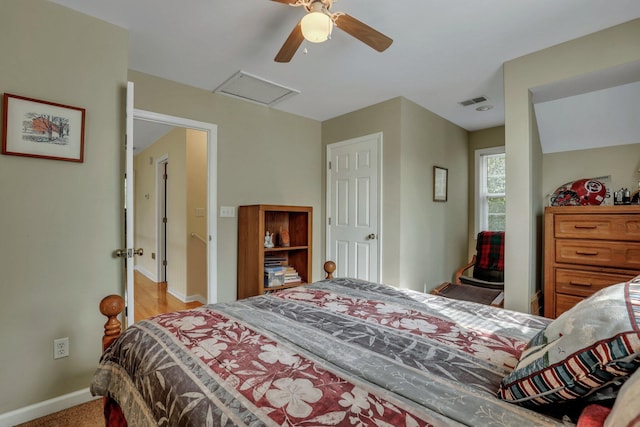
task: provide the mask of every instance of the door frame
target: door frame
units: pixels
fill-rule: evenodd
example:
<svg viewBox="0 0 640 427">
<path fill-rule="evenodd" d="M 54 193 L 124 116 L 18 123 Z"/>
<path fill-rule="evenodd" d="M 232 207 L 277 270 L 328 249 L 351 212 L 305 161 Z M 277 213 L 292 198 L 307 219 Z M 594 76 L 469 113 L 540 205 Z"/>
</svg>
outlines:
<svg viewBox="0 0 640 427">
<path fill-rule="evenodd" d="M 165 208 L 169 205 L 168 192 L 163 178 L 164 172 L 164 165 L 169 163 L 169 154 L 164 154 L 157 159 L 155 164 L 156 170 L 155 182 L 156 186 L 156 201 L 157 199 L 156 214 L 157 227 L 156 252 L 157 256 L 156 271 L 156 282 L 167 282 L 166 269 L 163 263 L 167 256 L 166 251 L 167 226 L 162 220 L 160 214 L 162 213 L 166 214 Z"/>
<path fill-rule="evenodd" d="M 207 229 L 208 233 L 207 252 L 207 303 L 211 304 L 218 302 L 217 259 L 217 125 L 199 121 L 133 108 L 133 119 L 198 130 L 207 133 Z"/>
<path fill-rule="evenodd" d="M 332 158 L 332 150 L 335 148 L 341 148 L 345 146 L 362 142 L 371 139 L 376 139 L 378 156 L 375 160 L 377 163 L 377 178 L 378 182 L 377 189 L 377 214 L 378 246 L 377 267 L 378 282 L 382 282 L 382 272 L 383 246 L 382 242 L 383 234 L 382 197 L 383 175 L 383 132 L 378 132 L 338 142 L 327 144 L 326 149 L 326 185 L 325 208 L 325 222 L 326 226 L 325 241 L 325 255 L 327 260 L 331 260 L 332 254 L 331 239 L 332 227 L 329 223 L 332 211 L 332 197 L 333 195 L 331 182 L 332 176 L 332 170 L 330 166 L 330 162 Z"/>
</svg>

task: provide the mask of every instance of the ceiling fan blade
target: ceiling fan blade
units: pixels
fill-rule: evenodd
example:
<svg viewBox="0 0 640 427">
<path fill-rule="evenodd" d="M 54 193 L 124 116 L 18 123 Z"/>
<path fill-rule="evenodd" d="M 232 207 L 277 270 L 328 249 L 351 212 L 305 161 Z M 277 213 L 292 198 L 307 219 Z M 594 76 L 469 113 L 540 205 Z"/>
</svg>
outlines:
<svg viewBox="0 0 640 427">
<path fill-rule="evenodd" d="M 285 4 L 295 4 L 296 2 L 296 0 L 271 0 L 273 1 Z"/>
<path fill-rule="evenodd" d="M 299 22 L 294 28 L 276 56 L 274 61 L 284 63 L 289 62 L 293 57 L 304 39 L 301 28 L 301 24 Z"/>
<path fill-rule="evenodd" d="M 380 52 L 384 51 L 392 44 L 393 40 L 385 35 L 347 14 L 339 14 L 336 18 L 335 25 L 350 35 L 366 44 L 376 50 Z"/>
</svg>

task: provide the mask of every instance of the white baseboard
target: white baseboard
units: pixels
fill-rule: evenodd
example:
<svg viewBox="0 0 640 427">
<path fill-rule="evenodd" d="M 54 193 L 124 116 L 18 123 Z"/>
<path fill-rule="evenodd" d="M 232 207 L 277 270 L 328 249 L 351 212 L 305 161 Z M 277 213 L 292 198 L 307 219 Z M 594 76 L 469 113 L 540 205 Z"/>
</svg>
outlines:
<svg viewBox="0 0 640 427">
<path fill-rule="evenodd" d="M 178 292 L 170 287 L 167 287 L 167 293 L 168 293 L 176 298 L 180 301 L 184 303 L 186 302 L 186 295 L 182 294 L 183 293 Z"/>
<path fill-rule="evenodd" d="M 139 272 L 145 276 L 149 279 L 154 282 L 157 282 L 156 275 L 152 273 L 145 268 L 139 265 L 135 265 L 135 270 Z"/>
<path fill-rule="evenodd" d="M 182 293 L 178 292 L 170 287 L 168 287 L 167 290 L 168 293 L 184 303 L 188 303 L 192 302 L 197 301 L 203 304 L 207 304 L 207 299 L 202 296 L 198 294 L 188 296 Z"/>
<path fill-rule="evenodd" d="M 84 389 L 31 405 L 8 412 L 0 414 L 0 427 L 9 427 L 26 422 L 84 403 L 88 402 L 95 399 L 102 398 L 92 396 L 88 388 Z"/>
<path fill-rule="evenodd" d="M 184 294 L 173 289 L 169 286 L 167 289 L 167 292 L 182 302 L 187 303 L 197 301 L 203 304 L 207 304 L 207 299 L 201 295 L 197 294 L 188 296 Z M 142 274 L 152 281 L 157 283 L 156 277 L 142 266 L 136 266 L 135 269 Z"/>
<path fill-rule="evenodd" d="M 199 294 L 195 294 L 188 297 L 187 298 L 187 302 L 192 302 L 196 301 L 199 302 L 204 305 L 207 304 L 207 300 L 203 296 Z"/>
</svg>

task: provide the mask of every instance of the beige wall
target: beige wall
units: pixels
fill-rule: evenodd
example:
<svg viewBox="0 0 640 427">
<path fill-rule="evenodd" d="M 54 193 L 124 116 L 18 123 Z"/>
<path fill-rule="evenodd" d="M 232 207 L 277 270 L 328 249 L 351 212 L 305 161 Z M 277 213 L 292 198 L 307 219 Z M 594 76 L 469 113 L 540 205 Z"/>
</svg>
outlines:
<svg viewBox="0 0 640 427">
<path fill-rule="evenodd" d="M 206 132 L 190 129 L 186 129 L 186 140 L 187 206 L 186 208 L 187 224 L 187 297 L 188 301 L 198 300 L 206 304 L 207 298 L 207 247 L 206 240 L 208 235 L 207 228 L 207 143 L 207 136 Z M 201 217 L 196 214 L 196 209 L 202 209 L 205 214 Z M 191 236 L 192 232 L 206 241 L 204 242 Z"/>
<path fill-rule="evenodd" d="M 134 247 L 143 249 L 143 255 L 134 257 L 136 269 L 155 281 L 161 280 L 157 277 L 157 260 L 153 260 L 153 255 L 156 251 L 157 220 L 156 215 L 157 194 L 156 183 L 157 151 L 151 146 L 140 153 L 135 153 L 134 159 Z"/>
<path fill-rule="evenodd" d="M 124 130 L 122 108 L 127 78 L 128 38 L 125 30 L 45 1 L 35 0 L 4 0 L 0 17 L 0 91 L 85 108 L 86 116 L 84 163 L 78 163 L 0 155 L 0 287 L 2 294 L 0 301 L 0 362 L 0 414 L 88 387 L 101 352 L 100 337 L 104 320 L 98 311 L 98 303 L 105 295 L 121 292 L 121 261 L 112 257 L 112 252 L 122 245 L 121 136 Z M 70 337 L 70 357 L 53 360 L 53 339 Z"/>
<path fill-rule="evenodd" d="M 402 99 L 401 189 L 400 267 L 400 286 L 418 290 L 430 290 L 444 282 L 452 279 L 453 273 L 466 259 L 468 234 L 467 223 L 468 202 L 467 198 L 468 190 L 467 168 L 468 162 L 468 133 L 463 129 L 408 100 Z M 448 199 L 446 203 L 433 201 L 433 165 L 448 168 Z"/>
<path fill-rule="evenodd" d="M 380 234 L 383 247 L 382 272 L 382 282 L 422 291 L 426 287 L 428 291 L 442 282 L 450 279 L 455 268 L 466 256 L 467 224 L 467 132 L 404 98 L 395 98 L 388 101 L 323 122 L 322 127 L 322 140 L 325 147 L 329 144 L 379 132 L 383 132 L 382 230 Z M 432 202 L 433 174 L 433 165 L 449 167 L 449 201 L 445 203 Z M 323 158 L 327 155 L 324 149 Z"/>
<path fill-rule="evenodd" d="M 315 121 L 166 80 L 130 70 L 129 79 L 135 83 L 135 108 L 218 125 L 218 162 L 217 166 L 218 186 L 218 206 L 235 206 L 262 203 L 298 205 L 307 205 L 314 207 L 313 232 L 313 279 L 321 279 L 322 275 L 320 244 L 323 238 L 321 209 L 322 201 L 319 182 L 322 178 L 320 123 Z M 237 218 L 218 218 L 218 269 L 217 280 L 219 301 L 230 301 L 236 299 L 237 253 Z"/>
<path fill-rule="evenodd" d="M 187 287 L 187 174 L 186 170 L 187 152 L 187 134 L 185 128 L 175 128 L 135 156 L 135 186 L 134 195 L 136 203 L 135 218 L 135 247 L 144 249 L 143 256 L 136 257 L 136 268 L 153 280 L 160 281 L 161 278 L 157 277 L 157 263 L 161 261 L 158 253 L 155 259 L 151 258 L 157 247 L 157 231 L 158 221 L 156 214 L 160 188 L 156 188 L 157 162 L 162 158 L 168 158 L 167 203 L 167 232 L 166 241 L 168 266 L 166 278 L 170 292 L 184 300 L 188 294 Z M 144 197 L 148 194 L 149 198 Z"/>
<path fill-rule="evenodd" d="M 544 199 L 542 179 L 542 156 L 530 96 L 530 89 L 539 86 L 584 74 L 640 60 L 640 19 L 632 21 L 504 63 L 505 111 L 505 135 L 507 162 L 507 205 L 505 275 L 505 307 L 528 313 L 530 300 L 540 280 L 541 219 Z"/>
</svg>

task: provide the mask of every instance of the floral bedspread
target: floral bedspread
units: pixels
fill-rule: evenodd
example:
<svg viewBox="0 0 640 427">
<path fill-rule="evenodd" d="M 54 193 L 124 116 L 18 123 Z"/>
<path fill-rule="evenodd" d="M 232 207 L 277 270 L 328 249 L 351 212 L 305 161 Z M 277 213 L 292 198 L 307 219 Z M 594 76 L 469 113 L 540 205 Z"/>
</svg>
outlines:
<svg viewBox="0 0 640 427">
<path fill-rule="evenodd" d="M 209 305 L 192 310 L 165 314 L 133 325 L 104 354 L 91 386 L 93 394 L 113 397 L 120 405 L 130 426 L 158 425 L 165 426 L 438 426 L 450 425 L 503 426 L 563 425 L 559 421 L 495 398 L 500 380 L 513 369 L 526 342 L 549 322 L 543 318 L 352 279 L 333 279 L 230 303 Z"/>
</svg>

